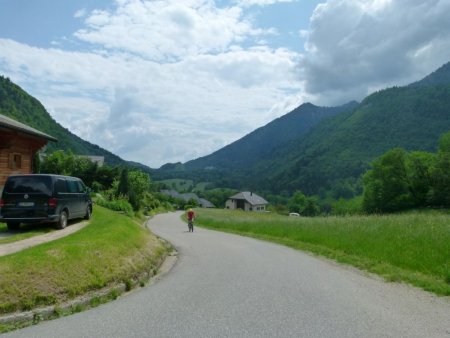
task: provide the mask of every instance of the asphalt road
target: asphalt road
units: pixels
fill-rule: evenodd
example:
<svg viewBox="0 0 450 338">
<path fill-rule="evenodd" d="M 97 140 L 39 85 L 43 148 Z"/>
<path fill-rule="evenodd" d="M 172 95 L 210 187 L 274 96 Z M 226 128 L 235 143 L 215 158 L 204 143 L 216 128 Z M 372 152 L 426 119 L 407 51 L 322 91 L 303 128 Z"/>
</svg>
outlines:
<svg viewBox="0 0 450 338">
<path fill-rule="evenodd" d="M 157 234 L 173 243 L 180 252 L 179 259 L 171 271 L 153 285 L 135 291 L 112 302 L 91 310 L 10 333 L 4 336 L 12 337 L 231 337 L 450 337 L 450 299 L 440 298 L 414 288 L 394 283 L 387 283 L 347 267 L 281 246 L 247 238 L 196 228 L 194 233 L 187 233 L 187 226 L 179 220 L 179 213 L 158 215 L 151 221 L 150 228 Z"/>
</svg>

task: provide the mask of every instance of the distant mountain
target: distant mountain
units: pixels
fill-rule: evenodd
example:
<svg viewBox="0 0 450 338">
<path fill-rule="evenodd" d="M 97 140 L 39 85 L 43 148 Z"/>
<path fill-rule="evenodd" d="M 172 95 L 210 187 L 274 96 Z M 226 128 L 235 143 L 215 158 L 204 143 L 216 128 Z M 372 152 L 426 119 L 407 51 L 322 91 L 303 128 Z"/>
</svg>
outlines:
<svg viewBox="0 0 450 338">
<path fill-rule="evenodd" d="M 276 163 L 285 163 L 273 171 L 259 170 L 258 174 L 266 177 L 266 188 L 275 186 L 277 191 L 299 189 L 311 194 L 320 193 L 321 189 L 328 190 L 347 181 L 358 177 L 369 168 L 370 162 L 388 150 L 398 146 L 408 150 L 436 151 L 439 138 L 442 134 L 450 130 L 450 78 L 448 84 L 422 87 L 407 87 L 387 89 L 369 96 L 355 109 L 325 121 L 311 130 L 308 134 L 272 156 L 272 161 Z"/>
<path fill-rule="evenodd" d="M 359 105 L 353 102 L 345 106 L 334 108 L 322 108 L 307 104 L 300 106 L 296 113 L 292 112 L 274 121 L 226 147 L 208 156 L 186 163 L 184 170 L 177 173 L 185 178 L 197 178 L 204 175 L 221 187 L 225 187 L 286 195 L 299 189 L 308 194 L 318 194 L 324 196 L 331 192 L 334 197 L 348 197 L 361 191 L 360 177 L 370 166 L 371 161 L 395 146 L 410 150 L 436 151 L 439 137 L 450 129 L 450 62 L 423 79 L 408 86 L 385 89 L 368 96 Z M 315 112 L 323 109 L 330 109 L 331 113 L 312 123 L 305 125 L 304 129 L 290 129 L 294 124 L 290 121 L 299 115 L 302 119 L 296 123 L 306 123 Z M 202 170 L 208 167 L 216 170 Z"/>
<path fill-rule="evenodd" d="M 273 150 L 292 140 L 296 139 L 307 132 L 310 129 L 324 119 L 355 108 L 358 104 L 357 102 L 350 102 L 346 104 L 338 107 L 319 107 L 309 103 L 305 103 L 289 113 L 273 121 L 210 155 L 190 161 L 185 164 L 185 169 L 245 169 L 266 158 L 271 154 Z"/>
<path fill-rule="evenodd" d="M 435 71 L 421 80 L 416 82 L 409 85 L 411 87 L 421 87 L 439 85 L 444 85 L 449 84 L 450 74 L 450 62 L 445 64 Z"/>
<path fill-rule="evenodd" d="M 96 145 L 84 140 L 70 132 L 69 130 L 63 127 L 52 118 L 41 103 L 7 78 L 0 76 L 0 114 L 7 116 L 48 134 L 58 139 L 58 142 L 49 142 L 47 146 L 47 152 L 52 152 L 56 150 L 71 150 L 74 154 L 81 155 L 105 156 L 105 162 L 111 165 L 122 165 L 135 168 L 139 167 L 147 172 L 151 169 L 139 163 L 129 162 L 124 160 L 118 156 Z"/>
</svg>

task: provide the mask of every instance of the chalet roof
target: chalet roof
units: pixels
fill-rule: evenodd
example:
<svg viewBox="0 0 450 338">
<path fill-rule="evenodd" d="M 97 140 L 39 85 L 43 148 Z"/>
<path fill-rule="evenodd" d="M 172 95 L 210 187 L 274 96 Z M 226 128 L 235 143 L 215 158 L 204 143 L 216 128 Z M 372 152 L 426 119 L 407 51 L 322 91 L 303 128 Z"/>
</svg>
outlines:
<svg viewBox="0 0 450 338">
<path fill-rule="evenodd" d="M 26 125 L 8 117 L 0 114 L 0 127 L 2 127 L 22 132 L 27 134 L 44 138 L 51 141 L 57 141 L 57 139 L 51 136 L 33 128 Z"/>
<path fill-rule="evenodd" d="M 200 204 L 203 208 L 215 208 L 215 205 L 209 201 L 203 198 L 199 198 L 199 200 L 198 200 Z"/>
<path fill-rule="evenodd" d="M 241 192 L 237 194 L 230 197 L 230 199 L 242 200 L 246 200 L 248 202 L 252 205 L 257 205 L 268 204 L 268 203 L 265 199 L 258 195 L 254 193 L 250 192 Z"/>
</svg>

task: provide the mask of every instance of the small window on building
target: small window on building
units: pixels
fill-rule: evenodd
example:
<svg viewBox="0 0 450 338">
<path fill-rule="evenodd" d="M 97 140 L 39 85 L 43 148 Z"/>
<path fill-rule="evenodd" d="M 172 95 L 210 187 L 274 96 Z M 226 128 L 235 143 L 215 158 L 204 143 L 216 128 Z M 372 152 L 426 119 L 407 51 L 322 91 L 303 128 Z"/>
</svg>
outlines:
<svg viewBox="0 0 450 338">
<path fill-rule="evenodd" d="M 10 156 L 10 169 L 21 169 L 22 167 L 22 155 L 17 153 L 12 153 Z"/>
</svg>

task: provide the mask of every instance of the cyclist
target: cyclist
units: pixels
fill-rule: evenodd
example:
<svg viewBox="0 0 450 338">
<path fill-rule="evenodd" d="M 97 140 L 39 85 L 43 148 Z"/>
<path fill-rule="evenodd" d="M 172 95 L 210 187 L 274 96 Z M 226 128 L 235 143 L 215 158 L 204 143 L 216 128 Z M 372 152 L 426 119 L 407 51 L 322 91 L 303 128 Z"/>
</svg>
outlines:
<svg viewBox="0 0 450 338">
<path fill-rule="evenodd" d="M 188 222 L 189 232 L 193 232 L 193 222 L 195 218 L 195 214 L 192 208 L 189 208 L 187 212 L 187 216 Z"/>
</svg>

